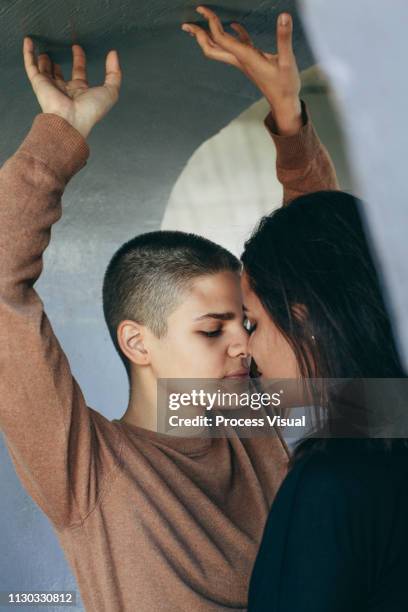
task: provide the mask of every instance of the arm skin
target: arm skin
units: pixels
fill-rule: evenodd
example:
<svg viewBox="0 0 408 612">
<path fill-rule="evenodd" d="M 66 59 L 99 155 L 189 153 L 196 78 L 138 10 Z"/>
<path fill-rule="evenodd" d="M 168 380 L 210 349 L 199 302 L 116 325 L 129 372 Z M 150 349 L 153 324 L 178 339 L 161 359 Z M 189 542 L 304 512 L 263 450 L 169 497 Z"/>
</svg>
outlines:
<svg viewBox="0 0 408 612">
<path fill-rule="evenodd" d="M 82 135 L 64 119 L 54 114 L 43 113 L 37 116 L 29 133 L 17 151 L 0 169 L 0 398 L 0 426 L 17 473 L 25 489 L 59 529 L 80 523 L 95 505 L 108 475 L 115 467 L 116 440 L 113 450 L 100 434 L 79 387 L 72 375 L 67 359 L 56 338 L 34 285 L 41 273 L 43 265 L 43 253 L 50 240 L 51 227 L 61 216 L 61 199 L 67 181 L 86 164 L 90 149 Z"/>
</svg>

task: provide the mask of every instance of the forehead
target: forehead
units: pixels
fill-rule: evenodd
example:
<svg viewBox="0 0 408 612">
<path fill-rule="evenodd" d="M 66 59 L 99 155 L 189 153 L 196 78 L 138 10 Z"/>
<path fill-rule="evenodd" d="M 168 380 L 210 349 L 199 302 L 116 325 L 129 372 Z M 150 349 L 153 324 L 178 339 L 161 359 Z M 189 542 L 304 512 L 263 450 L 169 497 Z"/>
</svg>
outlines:
<svg viewBox="0 0 408 612">
<path fill-rule="evenodd" d="M 252 311 L 253 313 L 262 311 L 263 309 L 262 305 L 259 299 L 252 289 L 249 282 L 248 276 L 244 270 L 241 276 L 241 287 L 243 303 L 246 309 Z"/>
<path fill-rule="evenodd" d="M 188 315 L 194 318 L 210 312 L 216 312 L 220 313 L 230 311 L 242 311 L 242 299 L 239 274 L 227 271 L 209 275 L 201 276 L 193 280 L 192 288 L 184 293 L 183 298 L 176 312 L 180 314 Z"/>
</svg>

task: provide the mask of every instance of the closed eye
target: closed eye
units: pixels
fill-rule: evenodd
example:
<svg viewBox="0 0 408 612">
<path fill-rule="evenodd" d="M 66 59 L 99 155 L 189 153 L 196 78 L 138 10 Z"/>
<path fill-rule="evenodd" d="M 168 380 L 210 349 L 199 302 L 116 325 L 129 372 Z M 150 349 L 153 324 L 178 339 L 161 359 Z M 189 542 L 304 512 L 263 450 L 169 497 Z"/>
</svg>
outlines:
<svg viewBox="0 0 408 612">
<path fill-rule="evenodd" d="M 200 331 L 199 333 L 205 336 L 210 338 L 220 336 L 222 332 L 222 330 L 221 328 L 216 330 L 208 332 L 206 331 Z"/>
</svg>

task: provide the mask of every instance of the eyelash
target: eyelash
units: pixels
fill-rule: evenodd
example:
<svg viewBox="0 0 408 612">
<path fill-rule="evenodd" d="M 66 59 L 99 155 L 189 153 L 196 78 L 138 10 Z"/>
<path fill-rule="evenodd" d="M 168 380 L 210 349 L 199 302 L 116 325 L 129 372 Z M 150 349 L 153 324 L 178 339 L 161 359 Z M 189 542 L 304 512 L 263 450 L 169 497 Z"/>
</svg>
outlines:
<svg viewBox="0 0 408 612">
<path fill-rule="evenodd" d="M 246 317 L 244 317 L 243 320 L 243 325 L 248 334 L 250 335 L 254 332 L 256 328 L 256 324 L 251 324 L 250 320 Z M 200 333 L 206 337 L 208 338 L 212 338 L 220 336 L 222 333 L 222 328 L 209 332 L 201 331 Z"/>
<path fill-rule="evenodd" d="M 210 332 L 201 331 L 200 333 L 204 335 L 205 337 L 209 338 L 213 338 L 221 335 L 222 331 L 221 327 L 220 329 L 215 330 Z"/>
</svg>

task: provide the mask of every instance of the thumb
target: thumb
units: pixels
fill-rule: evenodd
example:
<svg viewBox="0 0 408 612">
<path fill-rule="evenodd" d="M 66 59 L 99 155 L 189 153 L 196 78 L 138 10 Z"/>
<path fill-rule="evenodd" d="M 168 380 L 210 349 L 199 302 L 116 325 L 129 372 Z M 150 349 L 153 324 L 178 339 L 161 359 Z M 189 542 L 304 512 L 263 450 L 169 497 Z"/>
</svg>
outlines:
<svg viewBox="0 0 408 612">
<path fill-rule="evenodd" d="M 106 61 L 106 65 L 105 69 L 106 71 L 104 84 L 110 87 L 115 88 L 118 92 L 121 85 L 122 78 L 122 74 L 120 66 L 118 53 L 116 50 L 112 50 L 107 54 Z"/>
<path fill-rule="evenodd" d="M 292 45 L 292 40 L 293 22 L 290 14 L 286 13 L 281 13 L 278 18 L 276 37 L 277 41 L 278 61 L 281 66 L 288 66 L 292 64 L 294 59 L 294 55 Z"/>
</svg>

